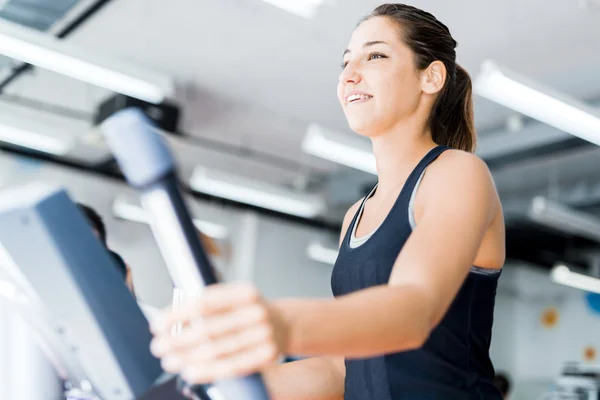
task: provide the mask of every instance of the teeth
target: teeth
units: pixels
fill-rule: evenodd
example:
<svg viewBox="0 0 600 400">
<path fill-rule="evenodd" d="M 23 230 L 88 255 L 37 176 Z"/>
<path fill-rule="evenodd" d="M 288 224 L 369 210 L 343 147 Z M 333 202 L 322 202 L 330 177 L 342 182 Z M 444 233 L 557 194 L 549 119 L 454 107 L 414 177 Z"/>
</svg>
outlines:
<svg viewBox="0 0 600 400">
<path fill-rule="evenodd" d="M 370 99 L 372 96 L 364 94 L 354 94 L 348 97 L 346 102 L 348 103 L 358 100 Z"/>
</svg>

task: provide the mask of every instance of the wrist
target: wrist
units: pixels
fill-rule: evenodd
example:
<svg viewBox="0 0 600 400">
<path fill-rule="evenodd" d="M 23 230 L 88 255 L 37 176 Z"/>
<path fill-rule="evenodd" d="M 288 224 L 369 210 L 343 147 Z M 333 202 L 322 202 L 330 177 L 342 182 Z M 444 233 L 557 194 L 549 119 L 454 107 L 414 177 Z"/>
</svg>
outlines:
<svg viewBox="0 0 600 400">
<path fill-rule="evenodd" d="M 282 319 L 286 330 L 284 351 L 291 356 L 312 356 L 321 354 L 322 347 L 330 339 L 327 331 L 323 325 L 323 321 L 327 321 L 332 315 L 333 310 L 329 307 L 332 303 L 328 300 L 318 299 L 309 300 L 305 299 L 282 299 L 275 302 L 274 305 Z"/>
<path fill-rule="evenodd" d="M 283 352 L 287 355 L 293 355 L 300 350 L 302 346 L 301 341 L 303 335 L 302 332 L 303 310 L 306 306 L 302 304 L 306 302 L 302 300 L 292 299 L 281 299 L 273 302 L 272 304 L 281 319 L 285 331 L 284 335 Z"/>
</svg>

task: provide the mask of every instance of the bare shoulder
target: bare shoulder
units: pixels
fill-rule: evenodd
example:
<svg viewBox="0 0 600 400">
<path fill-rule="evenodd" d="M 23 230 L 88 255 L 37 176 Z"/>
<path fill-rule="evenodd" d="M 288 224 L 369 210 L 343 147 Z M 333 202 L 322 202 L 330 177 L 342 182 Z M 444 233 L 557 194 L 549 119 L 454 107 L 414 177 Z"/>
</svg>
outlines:
<svg viewBox="0 0 600 400">
<path fill-rule="evenodd" d="M 358 210 L 362 202 L 362 199 L 360 199 L 349 208 L 344 217 L 340 234 L 340 239 L 339 241 L 341 246 L 342 241 L 346 234 L 346 232 L 354 216 Z"/>
<path fill-rule="evenodd" d="M 458 150 L 447 150 L 439 156 L 439 158 L 428 167 L 426 176 L 423 182 L 421 192 L 416 198 L 421 210 L 426 209 L 429 204 L 435 209 L 453 208 L 458 207 L 462 208 L 467 207 L 472 208 L 477 207 L 492 218 L 502 213 L 499 196 L 494 183 L 492 175 L 486 163 L 480 158 L 474 154 Z"/>
<path fill-rule="evenodd" d="M 451 173 L 455 173 L 459 172 L 467 174 L 482 174 L 492 178 L 487 164 L 481 158 L 474 154 L 466 151 L 450 149 L 441 154 L 436 162 L 432 163 L 431 167 L 437 166 L 442 167 L 438 169 Z"/>
<path fill-rule="evenodd" d="M 435 181 L 436 186 L 441 186 L 445 192 L 450 187 L 454 187 L 458 190 L 463 190 L 467 187 L 473 190 L 482 189 L 486 189 L 495 193 L 496 191 L 491 173 L 486 163 L 475 154 L 459 150 L 448 150 L 441 154 L 436 162 L 432 163 L 428 170 L 428 177 L 430 182 Z"/>
</svg>

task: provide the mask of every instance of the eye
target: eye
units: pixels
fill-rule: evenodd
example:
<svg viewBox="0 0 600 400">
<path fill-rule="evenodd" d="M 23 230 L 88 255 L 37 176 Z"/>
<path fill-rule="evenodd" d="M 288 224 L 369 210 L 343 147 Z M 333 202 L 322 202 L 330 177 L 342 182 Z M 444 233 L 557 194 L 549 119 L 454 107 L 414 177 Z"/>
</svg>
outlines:
<svg viewBox="0 0 600 400">
<path fill-rule="evenodd" d="M 369 54 L 368 59 L 369 60 L 384 58 L 387 58 L 387 56 L 381 53 L 374 52 L 374 53 Z"/>
<path fill-rule="evenodd" d="M 387 56 L 381 53 L 375 52 L 374 53 L 370 53 L 367 59 L 370 61 L 370 60 L 384 58 L 388 58 Z M 340 65 L 342 69 L 346 69 L 345 68 L 349 62 L 347 61 L 343 61 Z"/>
</svg>

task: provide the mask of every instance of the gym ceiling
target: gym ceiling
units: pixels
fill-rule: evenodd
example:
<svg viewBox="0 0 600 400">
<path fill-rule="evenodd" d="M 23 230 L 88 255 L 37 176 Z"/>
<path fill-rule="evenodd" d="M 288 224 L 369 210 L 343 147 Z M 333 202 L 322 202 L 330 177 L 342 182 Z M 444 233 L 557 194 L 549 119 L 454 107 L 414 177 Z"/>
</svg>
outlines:
<svg viewBox="0 0 600 400">
<path fill-rule="evenodd" d="M 365 147 L 348 129 L 335 95 L 341 53 L 357 20 L 380 2 L 360 0 L 324 0 L 311 19 L 300 17 L 260 0 L 9 0 L 0 2 L 0 18 L 55 36 L 65 43 L 160 72 L 173 79 L 172 100 L 180 112 L 177 130 L 166 135 L 179 161 L 182 177 L 188 180 L 199 167 L 298 194 L 319 198 L 325 205 L 318 215 L 308 217 L 260 208 L 295 223 L 306 223 L 336 230 L 344 211 L 376 180 L 373 174 L 307 153 L 305 141 L 311 126 L 333 133 L 336 138 Z M 586 267 L 586 255 L 600 247 L 600 225 L 583 228 L 536 218 L 534 199 L 544 198 L 550 214 L 557 207 L 573 216 L 573 224 L 600 214 L 600 150 L 592 143 L 528 117 L 480 96 L 475 96 L 476 122 L 479 135 L 478 154 L 489 163 L 506 208 L 508 256 L 548 268 L 558 261 L 567 261 Z M 592 106 L 600 105 L 600 10 L 594 2 L 554 0 L 501 1 L 459 0 L 451 1 L 423 0 L 410 2 L 432 12 L 448 24 L 458 42 L 459 61 L 475 79 L 484 60 L 492 59 L 508 69 Z M 56 155 L 1 141 L 3 151 L 117 179 L 121 177 L 96 128 L 100 105 L 115 94 L 111 91 L 7 58 L 0 58 L 0 114 L 18 117 L 46 127 L 44 134 L 72 144 L 68 151 Z M 254 206 L 204 193 L 195 193 L 198 197 L 258 209 Z"/>
</svg>

